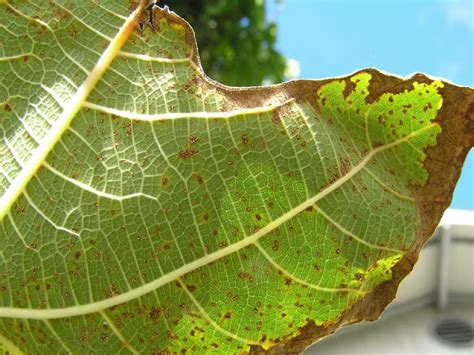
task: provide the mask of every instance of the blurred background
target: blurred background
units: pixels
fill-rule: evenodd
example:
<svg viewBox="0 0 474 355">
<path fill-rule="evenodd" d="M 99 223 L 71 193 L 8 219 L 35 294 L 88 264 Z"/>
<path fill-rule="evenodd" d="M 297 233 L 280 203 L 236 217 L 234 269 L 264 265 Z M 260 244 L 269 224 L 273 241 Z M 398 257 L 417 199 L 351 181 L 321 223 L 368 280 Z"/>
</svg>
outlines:
<svg viewBox="0 0 474 355">
<path fill-rule="evenodd" d="M 279 83 L 285 80 L 305 78 L 314 79 L 345 75 L 362 68 L 375 67 L 381 70 L 403 76 L 416 72 L 422 72 L 451 81 L 459 85 L 474 86 L 474 1 L 467 0 L 212 0 L 166 0 L 161 2 L 188 20 L 195 29 L 203 67 L 210 77 L 227 85 L 244 86 Z M 471 151 L 456 189 L 453 201 L 434 236 L 425 247 L 413 272 L 401 285 L 397 297 L 379 321 L 349 327 L 309 348 L 306 354 L 474 354 L 474 152 Z"/>
</svg>

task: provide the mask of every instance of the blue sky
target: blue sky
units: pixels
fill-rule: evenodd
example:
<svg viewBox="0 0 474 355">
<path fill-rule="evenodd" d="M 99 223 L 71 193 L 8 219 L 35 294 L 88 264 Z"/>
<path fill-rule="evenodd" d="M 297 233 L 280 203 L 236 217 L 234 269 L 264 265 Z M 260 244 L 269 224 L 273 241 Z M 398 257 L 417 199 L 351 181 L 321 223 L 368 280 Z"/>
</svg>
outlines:
<svg viewBox="0 0 474 355">
<path fill-rule="evenodd" d="M 474 1 L 424 0 L 284 0 L 280 6 L 276 0 L 267 0 L 268 19 L 278 22 L 278 49 L 287 57 L 299 63 L 299 78 L 320 78 L 343 75 L 365 67 L 375 67 L 385 71 L 404 76 L 417 72 L 422 72 L 447 79 L 459 85 L 474 86 Z M 474 151 L 471 151 L 456 189 L 452 207 L 457 208 L 474 209 Z"/>
</svg>

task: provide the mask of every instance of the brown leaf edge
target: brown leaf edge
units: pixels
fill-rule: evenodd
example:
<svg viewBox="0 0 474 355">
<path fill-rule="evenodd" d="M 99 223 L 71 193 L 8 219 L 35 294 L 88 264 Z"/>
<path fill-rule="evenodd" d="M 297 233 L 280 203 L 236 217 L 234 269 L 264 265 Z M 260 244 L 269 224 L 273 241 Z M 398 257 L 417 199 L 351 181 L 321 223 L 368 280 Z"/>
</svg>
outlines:
<svg viewBox="0 0 474 355">
<path fill-rule="evenodd" d="M 462 167 L 469 150 L 474 146 L 474 88 L 462 87 L 443 81 L 444 87 L 439 90 L 443 100 L 443 105 L 435 121 L 440 124 L 442 131 L 438 136 L 436 145 L 425 150 L 426 157 L 424 165 L 430 177 L 424 186 L 411 186 L 411 192 L 418 202 L 418 212 L 421 222 L 415 241 L 401 260 L 393 269 L 393 279 L 382 284 L 342 314 L 338 320 L 325 326 L 318 326 L 311 320 L 298 331 L 298 335 L 289 339 L 283 339 L 276 345 L 268 350 L 251 345 L 250 354 L 295 354 L 304 351 L 308 346 L 333 333 L 340 327 L 364 321 L 373 321 L 378 319 L 383 311 L 394 299 L 400 282 L 410 273 L 418 258 L 420 250 L 434 232 L 444 212 L 450 205 L 454 189 L 461 173 Z M 228 109 L 257 107 L 280 103 L 283 111 L 287 101 L 292 99 L 314 105 L 316 101 L 316 92 L 323 85 L 334 80 L 347 80 L 347 96 L 352 86 L 349 78 L 358 73 L 364 72 L 372 74 L 367 101 L 372 103 L 385 93 L 399 93 L 412 88 L 415 82 L 430 83 L 435 80 L 419 72 L 406 79 L 382 73 L 372 68 L 361 70 L 344 77 L 319 80 L 297 80 L 271 86 L 239 88 L 225 86 L 211 79 L 205 74 L 200 62 L 195 35 L 191 26 L 183 19 L 173 12 L 166 9 L 154 8 L 155 21 L 164 18 L 171 23 L 177 23 L 185 28 L 185 41 L 193 48 L 192 60 L 197 67 L 199 72 L 193 80 L 204 89 L 215 90 L 226 98 L 229 103 Z M 147 17 L 144 13 L 142 19 L 146 22 Z"/>
<path fill-rule="evenodd" d="M 392 280 L 383 283 L 346 311 L 342 315 L 336 322 L 323 327 L 317 326 L 312 321 L 299 330 L 299 335 L 284 343 L 278 345 L 265 352 L 272 354 L 293 354 L 302 352 L 309 346 L 334 332 L 341 327 L 363 321 L 373 321 L 378 319 L 383 311 L 394 300 L 400 282 L 411 272 L 418 258 L 420 250 L 432 235 L 436 228 L 444 212 L 450 205 L 454 189 L 461 173 L 462 166 L 469 151 L 474 145 L 474 90 L 470 88 L 460 87 L 444 82 L 445 86 L 440 92 L 443 98 L 443 105 L 435 121 L 441 125 L 442 131 L 437 140 L 438 144 L 425 150 L 427 157 L 423 163 L 429 174 L 428 182 L 423 186 L 411 188 L 413 195 L 418 202 L 417 207 L 421 222 L 415 241 L 401 260 L 392 270 L 393 276 Z M 422 82 L 429 83 L 433 80 L 422 74 L 417 74 L 409 79 L 405 80 L 391 76 L 386 76 L 374 70 L 364 70 L 370 72 L 376 80 L 386 83 L 377 88 L 378 94 L 373 97 L 378 97 L 387 87 L 392 93 L 394 88 L 411 88 L 413 82 Z M 258 354 L 266 351 L 253 346 L 251 352 Z M 374 81 L 372 81 L 372 91 L 374 88 Z"/>
</svg>

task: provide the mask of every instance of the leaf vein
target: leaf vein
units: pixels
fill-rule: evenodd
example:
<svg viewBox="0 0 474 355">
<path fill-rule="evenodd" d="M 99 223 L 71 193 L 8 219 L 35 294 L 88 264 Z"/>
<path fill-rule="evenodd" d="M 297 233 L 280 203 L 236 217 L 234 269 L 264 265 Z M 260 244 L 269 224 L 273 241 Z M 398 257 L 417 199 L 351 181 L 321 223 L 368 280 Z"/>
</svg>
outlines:
<svg viewBox="0 0 474 355">
<path fill-rule="evenodd" d="M 366 165 L 377 153 L 391 148 L 405 142 L 421 133 L 438 125 L 437 123 L 433 123 L 421 129 L 420 129 L 405 137 L 382 146 L 380 146 L 373 150 L 351 170 L 345 175 L 323 190 L 311 198 L 294 207 L 253 234 L 248 237 L 215 252 L 204 256 L 180 267 L 142 286 L 110 298 L 88 304 L 78 305 L 71 307 L 52 309 L 32 309 L 5 307 L 0 308 L 0 317 L 9 317 L 33 319 L 42 319 L 61 318 L 85 314 L 100 311 L 113 306 L 121 304 L 151 292 L 164 285 L 190 272 L 242 249 L 257 242 L 262 237 L 305 210 L 349 181 L 363 169 Z"/>
<path fill-rule="evenodd" d="M 308 282 L 292 274 L 275 261 L 266 251 L 261 244 L 257 240 L 254 244 L 257 248 L 272 265 L 278 270 L 279 270 L 286 276 L 300 284 L 316 290 L 318 291 L 331 293 L 342 292 L 353 292 L 358 293 L 363 295 L 366 293 L 357 289 L 347 288 L 331 288 L 318 286 Z"/>
</svg>

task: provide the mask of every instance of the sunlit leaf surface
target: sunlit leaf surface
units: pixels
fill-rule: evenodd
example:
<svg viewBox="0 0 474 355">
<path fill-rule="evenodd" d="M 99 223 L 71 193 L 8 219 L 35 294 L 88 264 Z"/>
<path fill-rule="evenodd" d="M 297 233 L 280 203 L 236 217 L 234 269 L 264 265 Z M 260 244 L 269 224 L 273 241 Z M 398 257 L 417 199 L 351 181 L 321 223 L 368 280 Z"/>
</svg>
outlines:
<svg viewBox="0 0 474 355">
<path fill-rule="evenodd" d="M 111 353 L 194 352 L 300 351 L 310 342 L 333 331 L 341 324 L 376 318 L 392 298 L 398 283 L 409 271 L 448 203 L 465 155 L 472 144 L 472 115 L 473 91 L 419 75 L 405 81 L 368 69 L 340 79 L 293 82 L 274 87 L 237 89 L 222 86 L 205 77 L 201 69 L 192 31 L 184 21 L 166 10 L 154 9 L 153 28 L 147 24 L 148 14 L 127 1 L 2 1 L 0 10 L 0 346 L 11 353 Z"/>
</svg>

